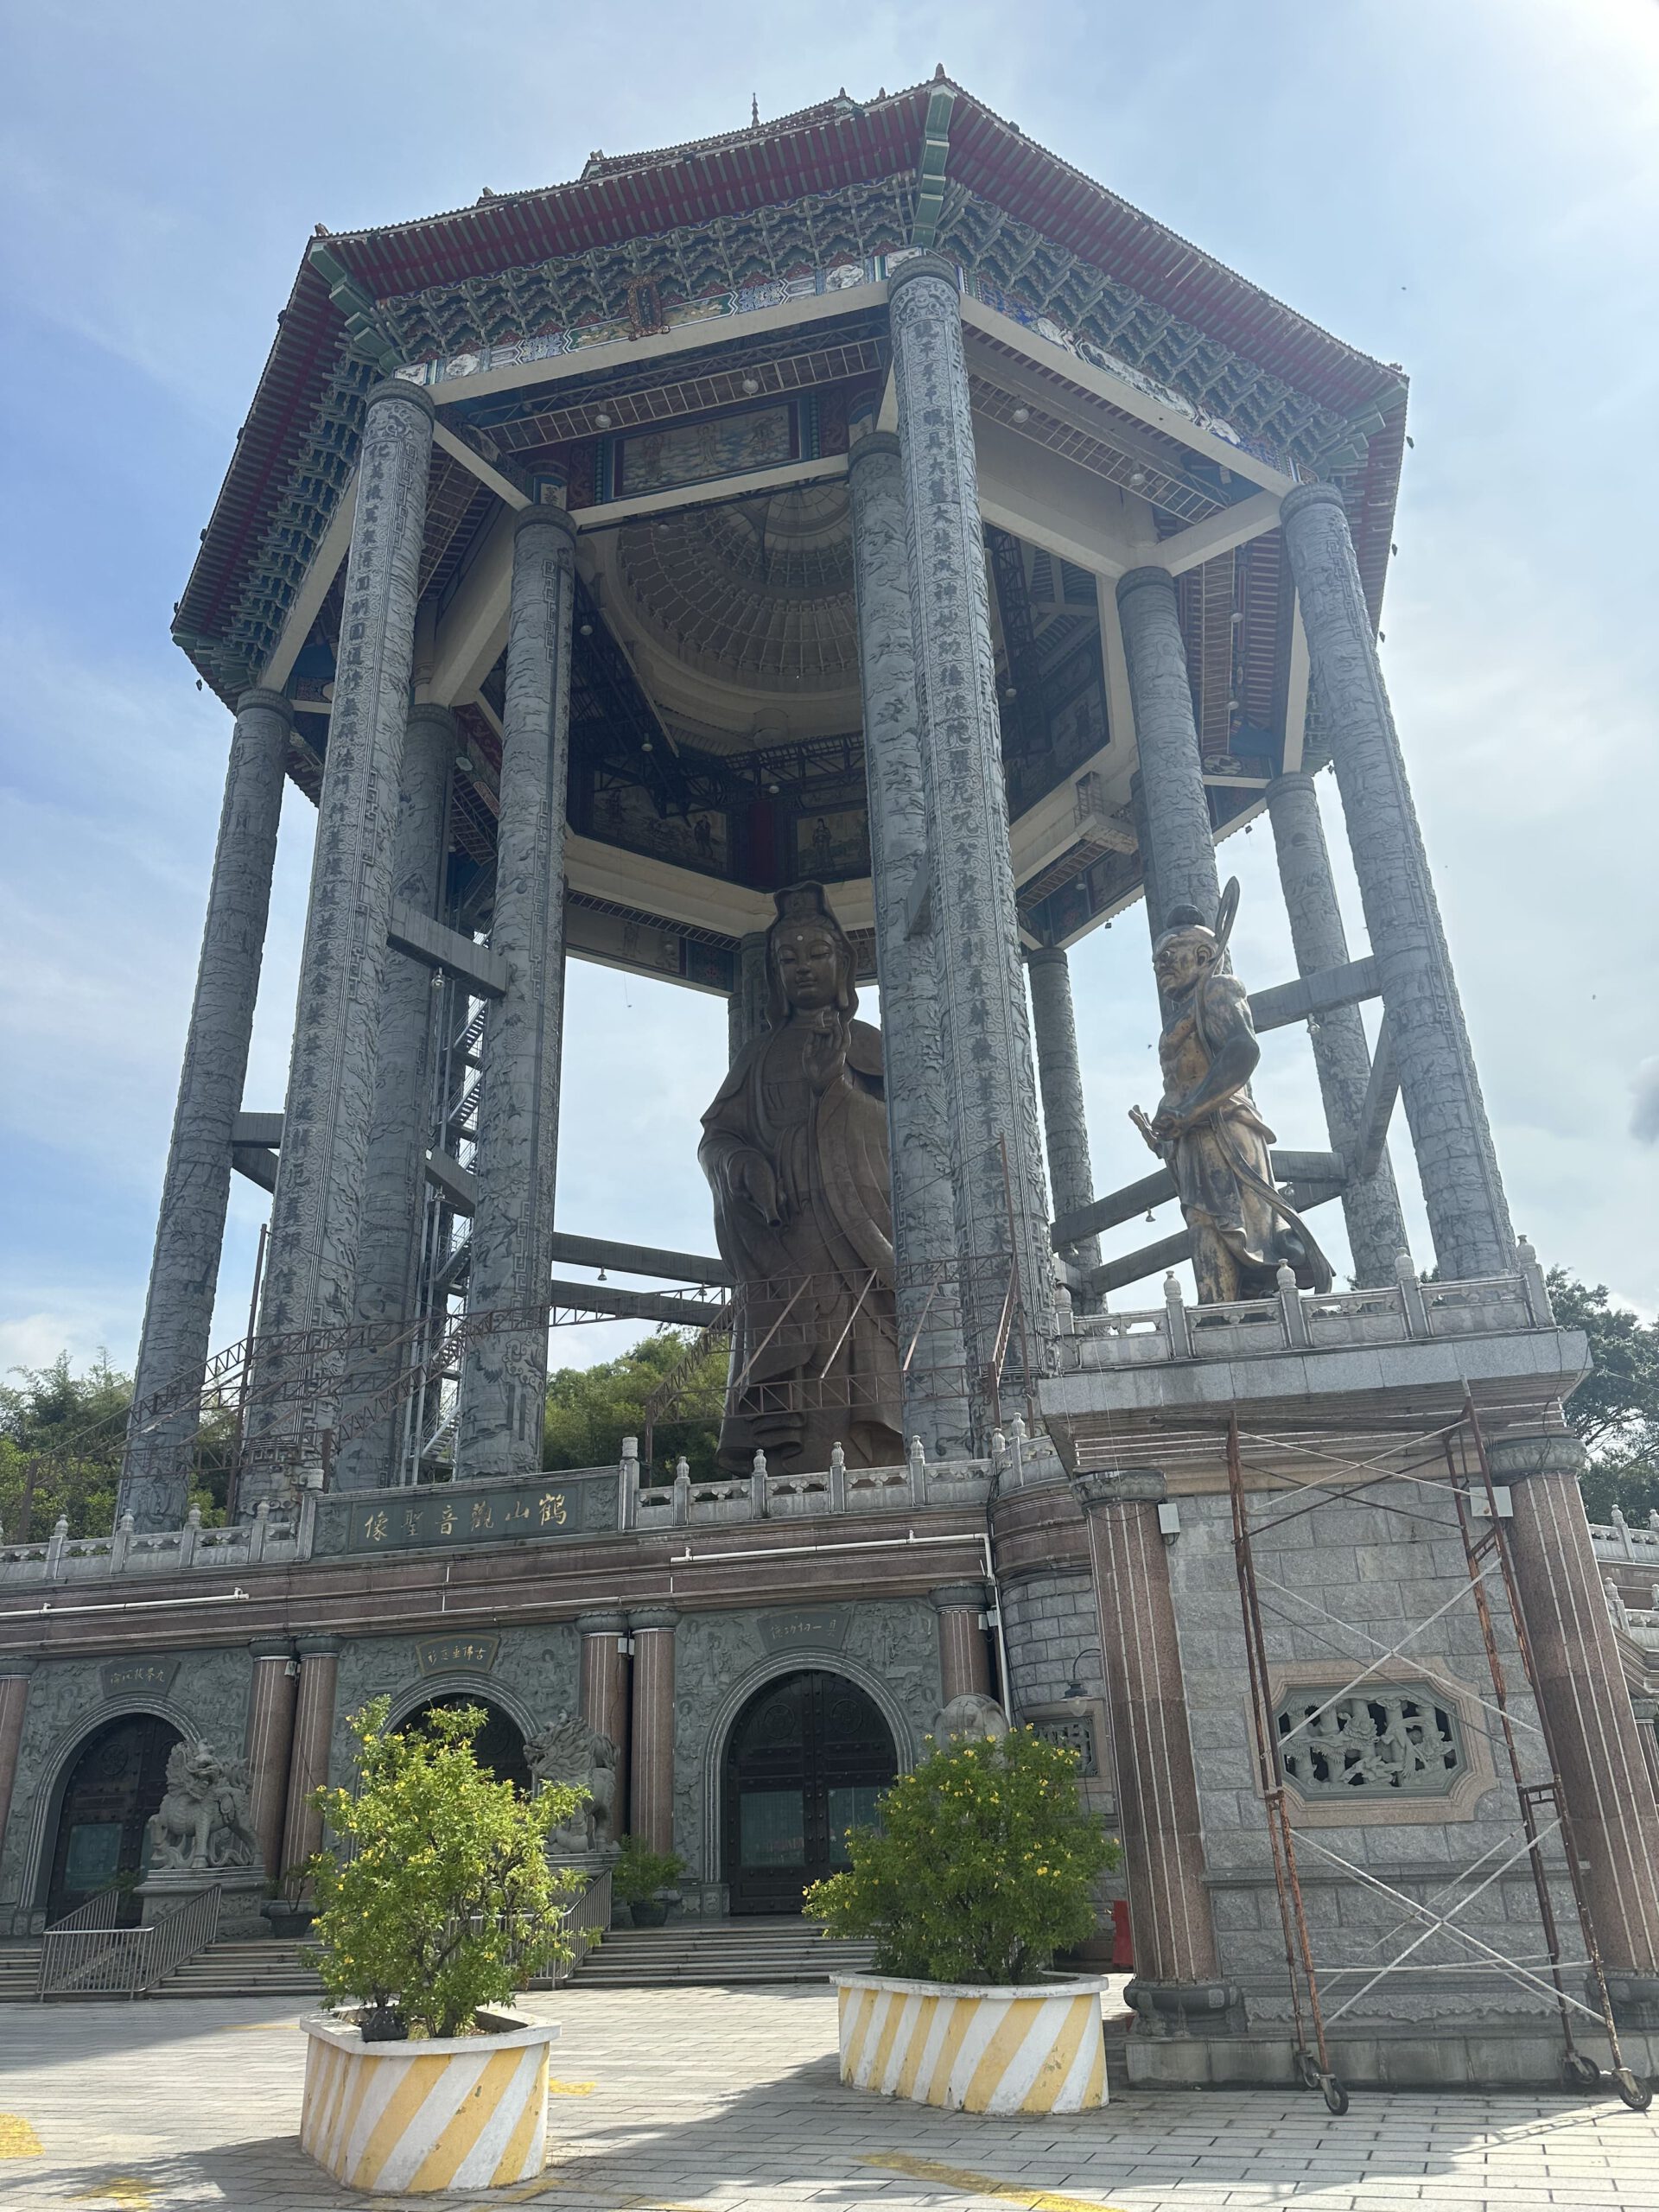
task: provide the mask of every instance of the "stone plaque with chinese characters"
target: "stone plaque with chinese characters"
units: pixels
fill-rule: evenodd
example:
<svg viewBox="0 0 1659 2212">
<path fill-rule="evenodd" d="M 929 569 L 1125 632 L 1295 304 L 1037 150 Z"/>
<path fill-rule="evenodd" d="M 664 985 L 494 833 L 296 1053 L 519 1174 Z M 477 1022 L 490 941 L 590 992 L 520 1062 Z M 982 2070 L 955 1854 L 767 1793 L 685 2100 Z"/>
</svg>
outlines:
<svg viewBox="0 0 1659 2212">
<path fill-rule="evenodd" d="M 802 1646 L 838 1650 L 844 1644 L 849 1630 L 849 1617 L 845 1607 L 830 1606 L 763 1615 L 759 1624 L 762 1639 L 770 1650 L 776 1651 Z"/>
<path fill-rule="evenodd" d="M 416 1664 L 422 1675 L 438 1674 L 461 1669 L 490 1670 L 494 1665 L 500 1639 L 494 1636 L 463 1632 L 425 1638 L 416 1645 Z"/>
<path fill-rule="evenodd" d="M 108 1662 L 99 1669 L 104 1696 L 112 1699 L 140 1694 L 164 1696 L 169 1689 L 179 1666 L 178 1658 L 151 1657 L 127 1659 Z"/>
<path fill-rule="evenodd" d="M 326 1497 L 319 1515 L 315 1554 L 365 1554 L 558 1539 L 615 1528 L 617 1475 L 607 1470 L 600 1475 L 552 1474 L 532 1480 L 436 1486 Z"/>
</svg>

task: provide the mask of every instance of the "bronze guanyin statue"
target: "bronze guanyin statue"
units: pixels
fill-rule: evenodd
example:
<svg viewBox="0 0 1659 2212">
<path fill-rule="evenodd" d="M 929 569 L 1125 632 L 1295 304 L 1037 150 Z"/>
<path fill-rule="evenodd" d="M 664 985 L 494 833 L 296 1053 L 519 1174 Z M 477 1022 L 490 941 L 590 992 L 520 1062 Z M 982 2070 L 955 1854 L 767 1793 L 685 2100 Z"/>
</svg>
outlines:
<svg viewBox="0 0 1659 2212">
<path fill-rule="evenodd" d="M 888 1143 L 880 1031 L 856 1020 L 854 952 L 817 882 L 779 892 L 767 943 L 767 1027 L 743 1048 L 703 1120 L 699 1159 L 712 1188 L 718 1246 L 735 1283 L 731 1370 L 719 1450 L 722 1466 L 747 1472 L 759 1448 L 774 1471 L 827 1470 L 836 1442 L 849 1466 L 889 1465 L 903 1459 L 900 1382 L 894 1304 Z"/>
</svg>

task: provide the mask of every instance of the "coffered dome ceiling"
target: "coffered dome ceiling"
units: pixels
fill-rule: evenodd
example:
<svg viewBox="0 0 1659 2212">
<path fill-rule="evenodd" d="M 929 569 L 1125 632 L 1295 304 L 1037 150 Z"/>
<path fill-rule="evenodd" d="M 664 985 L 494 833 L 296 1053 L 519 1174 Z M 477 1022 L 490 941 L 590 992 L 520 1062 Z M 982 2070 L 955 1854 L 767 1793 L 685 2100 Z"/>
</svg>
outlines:
<svg viewBox="0 0 1659 2212">
<path fill-rule="evenodd" d="M 857 645 L 849 497 L 843 484 L 805 486 L 747 500 L 654 518 L 623 527 L 610 543 L 608 613 L 622 615 L 640 642 L 720 684 L 801 698 L 821 709 L 826 696 L 857 691 Z"/>
</svg>

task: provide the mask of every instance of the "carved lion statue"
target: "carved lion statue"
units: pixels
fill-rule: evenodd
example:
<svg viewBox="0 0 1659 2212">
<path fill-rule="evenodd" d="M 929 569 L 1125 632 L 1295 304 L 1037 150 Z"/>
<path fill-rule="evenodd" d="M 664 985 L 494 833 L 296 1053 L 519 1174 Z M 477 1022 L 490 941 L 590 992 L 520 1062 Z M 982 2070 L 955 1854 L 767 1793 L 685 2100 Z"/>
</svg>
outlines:
<svg viewBox="0 0 1659 2212">
<path fill-rule="evenodd" d="M 941 1745 L 952 1741 L 973 1741 L 1000 1738 L 1009 1733 L 1009 1723 L 1000 1704 L 982 1693 L 965 1693 L 951 1700 L 943 1709 L 935 1724 L 934 1737 Z"/>
<path fill-rule="evenodd" d="M 180 1742 L 170 1753 L 166 1768 L 167 1789 L 160 1808 L 149 1821 L 151 1871 L 193 1868 L 223 1869 L 252 1866 L 257 1856 L 257 1843 L 250 1821 L 248 1772 L 245 1760 L 221 1758 L 207 1742 Z"/>
<path fill-rule="evenodd" d="M 573 1786 L 587 1792 L 587 1800 L 550 1838 L 550 1847 L 556 1853 L 583 1854 L 613 1840 L 610 1831 L 616 1793 L 616 1747 L 609 1737 L 592 1729 L 582 1718 L 562 1711 L 556 1719 L 525 1745 L 527 1761 L 535 1782 Z"/>
</svg>

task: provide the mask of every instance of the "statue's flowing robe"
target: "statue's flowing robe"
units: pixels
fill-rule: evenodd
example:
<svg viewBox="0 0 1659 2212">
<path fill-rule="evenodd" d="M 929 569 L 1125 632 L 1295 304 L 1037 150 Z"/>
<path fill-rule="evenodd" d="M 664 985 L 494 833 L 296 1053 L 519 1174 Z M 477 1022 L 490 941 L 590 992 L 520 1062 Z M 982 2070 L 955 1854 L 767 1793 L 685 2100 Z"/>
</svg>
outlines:
<svg viewBox="0 0 1659 2212">
<path fill-rule="evenodd" d="M 1194 1235 L 1193 1267 L 1201 1305 L 1271 1294 L 1278 1265 L 1275 1211 L 1263 1193 L 1239 1174 L 1241 1165 L 1271 1188 L 1270 1147 L 1275 1135 L 1259 1116 L 1249 1084 L 1241 1084 L 1165 1150 L 1185 1217 Z M 1224 1039 L 1226 1017 L 1243 1007 L 1248 1022 L 1248 995 L 1237 976 L 1216 974 L 1188 996 L 1184 1008 L 1164 1029 L 1159 1045 L 1165 1092 L 1160 1111 L 1173 1111 L 1204 1079 Z M 1237 1285 L 1227 1281 L 1217 1244 L 1238 1269 Z"/>
<path fill-rule="evenodd" d="M 699 1156 L 714 1195 L 718 1246 L 737 1286 L 730 1381 L 719 1447 L 722 1466 L 746 1472 L 760 1448 L 774 1471 L 826 1470 L 836 1442 L 852 1467 L 896 1464 L 904 1455 L 894 1300 L 888 1151 L 880 1031 L 856 1020 L 845 1026 L 845 1051 L 833 1047 L 813 1073 L 806 1058 L 815 1027 L 798 1014 L 751 1042 L 741 1053 L 704 1119 Z M 782 1218 L 776 1225 L 731 1188 L 730 1167 L 746 1149 L 760 1154 L 776 1178 Z"/>
</svg>

